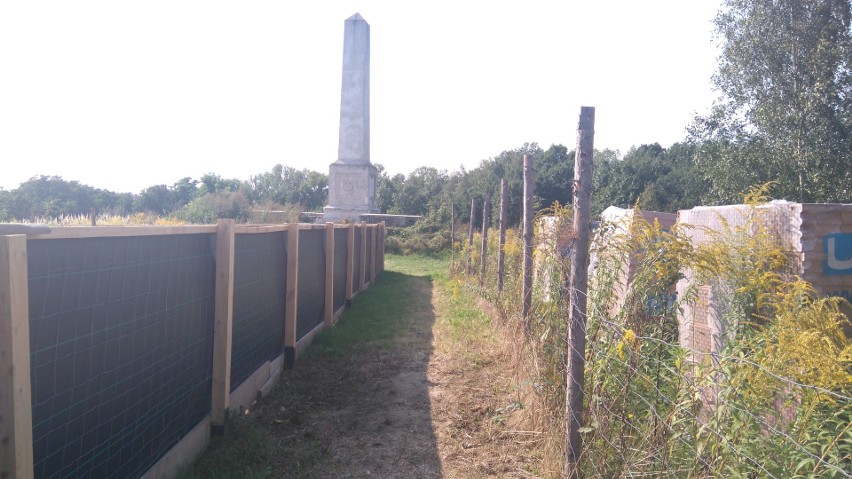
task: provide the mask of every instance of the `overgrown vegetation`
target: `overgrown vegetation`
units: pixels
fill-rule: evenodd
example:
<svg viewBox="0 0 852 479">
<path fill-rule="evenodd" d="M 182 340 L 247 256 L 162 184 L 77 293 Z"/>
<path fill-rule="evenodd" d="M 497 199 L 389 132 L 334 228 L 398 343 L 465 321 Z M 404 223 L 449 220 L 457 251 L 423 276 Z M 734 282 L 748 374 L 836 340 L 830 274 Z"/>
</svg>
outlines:
<svg viewBox="0 0 852 479">
<path fill-rule="evenodd" d="M 681 225 L 667 230 L 636 215 L 629 225 L 603 224 L 597 231 L 589 306 L 582 468 L 587 477 L 621 477 L 639 475 L 662 477 L 848 477 L 852 460 L 852 343 L 841 330 L 846 318 L 840 310 L 841 298 L 817 298 L 806 281 L 781 275 L 785 257 L 773 238 L 761 225 L 758 208 L 751 207 L 742 223 L 726 225 L 702 244 L 694 247 Z M 497 292 L 494 268 L 497 249 L 490 234 L 484 286 L 475 288 L 502 310 L 503 327 L 516 332 L 518 382 L 526 388 L 525 400 L 531 425 L 548 436 L 549 442 L 540 445 L 545 471 L 559 476 L 564 445 L 565 340 L 568 299 L 562 281 L 566 277 L 568 260 L 559 252 L 559 226 L 537 230 L 535 302 L 527 335 L 520 317 L 520 251 L 518 235 L 511 229 L 507 236 L 505 292 Z M 704 308 L 696 285 L 712 288 L 721 333 L 709 352 L 695 352 L 679 342 L 691 333 L 676 321 L 679 310 Z M 479 237 L 471 250 L 462 242 L 456 272 L 464 274 L 469 256 L 473 278 L 480 274 Z M 672 297 L 673 286 L 685 274 L 694 279 L 682 295 Z M 556 207 L 555 214 L 567 220 L 571 211 Z"/>
</svg>

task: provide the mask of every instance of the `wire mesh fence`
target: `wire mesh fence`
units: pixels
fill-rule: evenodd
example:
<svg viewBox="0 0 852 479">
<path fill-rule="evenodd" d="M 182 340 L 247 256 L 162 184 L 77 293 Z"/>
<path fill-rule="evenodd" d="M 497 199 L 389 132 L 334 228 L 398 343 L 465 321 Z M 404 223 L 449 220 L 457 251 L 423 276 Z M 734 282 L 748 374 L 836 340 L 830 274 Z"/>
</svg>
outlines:
<svg viewBox="0 0 852 479">
<path fill-rule="evenodd" d="M 222 411 L 212 411 L 217 402 L 233 409 L 258 393 L 255 377 L 268 384 L 273 373 L 263 365 L 271 360 L 287 361 L 287 349 L 325 322 L 325 294 L 329 287 L 335 311 L 346 304 L 348 288 L 358 292 L 362 285 L 348 285 L 348 270 L 360 272 L 361 225 L 357 225 L 351 245 L 347 227 L 336 228 L 334 253 L 326 257 L 326 230 L 312 226 L 239 226 L 227 223 L 218 226 L 132 229 L 102 227 L 33 233 L 39 237 L 3 239 L 2 293 L 11 303 L 0 309 L 0 323 L 13 339 L 0 343 L 0 368 L 12 374 L 0 376 L 0 388 L 26 384 L 33 400 L 0 404 L 0 415 L 32 418 L 31 435 L 18 433 L 4 439 L 1 473 L 16 477 L 59 478 L 82 477 L 138 477 L 147 472 L 174 466 L 157 462 L 189 434 L 196 436 L 206 417 L 215 428 Z M 298 252 L 287 252 L 289 230 L 297 231 L 301 239 Z M 29 367 L 21 368 L 14 358 L 28 357 Z M 14 465 L 6 464 L 6 452 L 14 451 Z M 225 371 L 230 371 L 230 388 L 223 388 Z M 331 274 L 326 275 L 326 261 L 336 261 Z M 299 303 L 292 310 L 286 307 L 289 296 Z M 227 240 L 233 248 L 217 246 L 218 239 Z M 33 463 L 17 460 L 28 455 L 32 450 Z M 293 285 L 286 284 L 290 273 L 296 279 Z"/>
<path fill-rule="evenodd" d="M 36 477 L 137 477 L 144 472 L 209 412 L 215 275 L 212 235 L 184 235 L 176 236 L 72 239 L 32 241 L 28 243 L 34 467 Z"/>
<path fill-rule="evenodd" d="M 348 255 L 348 229 L 335 229 L 334 236 L 334 262 L 333 281 L 334 285 L 333 290 L 333 310 L 336 312 L 345 306 L 346 298 L 347 269 Z"/>
<path fill-rule="evenodd" d="M 629 226 L 601 223 L 593 249 L 594 257 L 588 301 L 587 341 L 583 410 L 579 412 L 583 445 L 580 466 L 585 477 L 852 477 L 852 344 L 841 328 L 848 323 L 842 299 L 816 295 L 808 283 L 773 272 L 782 269 L 775 259 L 787 256 L 775 246 L 773 236 L 748 223 L 721 232 L 704 245 L 694 245 L 682 227 L 667 228 L 639 219 Z M 518 354 L 519 385 L 529 420 L 545 439 L 536 445 L 545 475 L 560 476 L 563 468 L 565 411 L 567 314 L 571 290 L 566 281 L 569 267 L 559 230 L 548 231 L 540 226 L 536 233 L 534 299 L 529 332 L 524 333 L 516 300 L 519 284 L 517 234 L 509 232 L 505 249 L 507 256 L 506 290 L 498 295 L 494 275 L 489 275 L 476 291 L 501 307 L 503 328 L 512 333 Z M 706 345 L 685 340 L 696 333 L 688 329 L 709 318 L 683 318 L 684 311 L 712 315 L 715 326 Z M 478 234 L 472 248 L 462 245 L 461 254 L 471 259 L 474 268 L 495 258 L 479 258 Z M 684 269 L 694 281 L 672 296 L 673 284 L 683 277 Z M 710 287 L 713 309 L 698 306 L 708 298 L 699 291 Z"/>
<path fill-rule="evenodd" d="M 282 353 L 284 344 L 284 330 L 287 252 L 287 231 L 256 234 L 237 234 L 235 239 L 233 329 L 230 388 L 235 389 L 253 372 L 266 361 L 272 360 Z"/>
<path fill-rule="evenodd" d="M 372 265 L 372 259 L 373 253 L 372 249 L 373 241 L 373 230 L 369 228 L 366 232 L 366 252 L 365 261 L 367 265 Z M 365 270 L 365 282 L 368 283 L 372 280 L 372 269 L 368 266 Z"/>
<path fill-rule="evenodd" d="M 355 293 L 361 290 L 362 284 L 361 278 L 362 252 L 361 244 L 362 244 L 360 231 L 356 229 L 354 237 L 353 260 L 353 286 L 352 291 Z"/>
<path fill-rule="evenodd" d="M 326 234 L 324 230 L 301 230 L 299 244 L 299 262 L 298 266 L 299 274 L 297 325 L 297 339 L 300 339 L 324 321 L 325 288 L 325 241 Z"/>
</svg>

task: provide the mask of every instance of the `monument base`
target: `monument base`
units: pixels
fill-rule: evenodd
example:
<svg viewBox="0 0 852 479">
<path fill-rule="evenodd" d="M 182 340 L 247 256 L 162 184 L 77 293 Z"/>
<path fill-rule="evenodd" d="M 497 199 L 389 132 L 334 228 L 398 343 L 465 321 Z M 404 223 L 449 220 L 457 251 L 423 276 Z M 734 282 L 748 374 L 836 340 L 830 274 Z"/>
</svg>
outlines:
<svg viewBox="0 0 852 479">
<path fill-rule="evenodd" d="M 323 221 L 330 222 L 336 222 L 344 220 L 358 221 L 361 214 L 375 214 L 379 212 L 375 204 L 375 193 L 377 170 L 372 164 L 348 164 L 336 162 L 331 164 L 329 170 L 329 204 L 323 210 L 324 214 Z"/>
<path fill-rule="evenodd" d="M 375 213 L 363 208 L 339 208 L 330 206 L 326 206 L 323 210 L 322 222 L 338 222 L 343 221 L 358 222 L 362 221 L 361 215 L 370 214 Z"/>
</svg>

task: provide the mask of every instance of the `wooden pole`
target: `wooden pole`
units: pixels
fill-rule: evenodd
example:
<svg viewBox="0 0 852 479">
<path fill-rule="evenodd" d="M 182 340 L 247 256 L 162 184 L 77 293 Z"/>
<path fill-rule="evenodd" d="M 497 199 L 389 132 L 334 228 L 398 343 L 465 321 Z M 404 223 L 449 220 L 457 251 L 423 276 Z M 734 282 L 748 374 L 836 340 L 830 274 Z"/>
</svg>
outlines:
<svg viewBox="0 0 852 479">
<path fill-rule="evenodd" d="M 595 109 L 591 107 L 581 107 L 575 158 L 573 202 L 573 243 L 571 247 L 570 288 L 570 311 L 566 355 L 568 359 L 567 372 L 567 387 L 565 411 L 565 425 L 567 438 L 565 455 L 566 463 L 564 478 L 581 478 L 579 459 L 582 448 L 582 438 L 579 431 L 583 424 L 584 380 L 588 279 L 589 251 L 591 227 L 590 212 Z"/>
<path fill-rule="evenodd" d="M 485 198 L 483 205 L 481 241 L 481 253 L 479 285 L 483 288 L 485 279 L 487 260 L 486 261 L 487 251 L 487 237 L 489 225 L 489 220 L 490 198 Z"/>
<path fill-rule="evenodd" d="M 530 333 L 530 319 L 532 295 L 533 244 L 534 192 L 534 173 L 533 160 L 527 155 L 523 155 L 523 162 L 524 199 L 523 222 L 523 251 L 524 249 L 523 259 L 522 315 L 525 332 Z"/>
<path fill-rule="evenodd" d="M 506 235 L 506 221 L 508 204 L 507 203 L 507 197 L 508 183 L 506 179 L 501 179 L 500 202 L 499 231 L 497 266 L 497 280 L 498 296 L 501 296 L 504 288 L 504 251 Z"/>
<path fill-rule="evenodd" d="M 30 366 L 30 352 L 27 246 L 26 235 L 0 236 L 0 477 L 12 479 L 32 478 L 34 474 Z"/>
<path fill-rule="evenodd" d="M 286 299 L 285 310 L 285 330 L 284 334 L 285 352 L 285 362 L 288 368 L 292 368 L 295 362 L 297 335 L 298 264 L 299 250 L 299 232 L 300 226 L 298 223 L 288 224 L 287 269 Z"/>
<path fill-rule="evenodd" d="M 91 226 L 97 226 L 97 220 L 96 209 L 91 207 L 89 215 L 90 216 Z"/>
<path fill-rule="evenodd" d="M 353 296 L 354 266 L 354 249 L 355 227 L 355 223 L 349 223 L 347 230 L 347 264 L 346 299 L 347 307 L 351 305 L 351 301 Z"/>
<path fill-rule="evenodd" d="M 325 248 L 325 293 L 324 316 L 324 322 L 326 327 L 330 327 L 333 323 L 334 311 L 333 301 L 334 287 L 334 252 L 335 248 L 334 239 L 334 223 L 330 222 L 326 222 L 325 227 L 325 237 L 326 241 Z"/>
<path fill-rule="evenodd" d="M 475 208 L 475 199 L 472 198 L 471 201 L 470 213 L 469 230 L 468 243 L 467 266 L 467 275 L 472 275 L 472 252 L 474 232 Z"/>
<path fill-rule="evenodd" d="M 223 434 L 229 405 L 231 365 L 233 315 L 235 223 L 233 219 L 219 219 L 217 223 L 216 258 L 215 310 L 213 356 L 211 431 L 217 434 Z"/>
<path fill-rule="evenodd" d="M 454 203 L 451 203 L 451 222 L 450 226 L 451 244 L 451 268 L 450 270 L 451 274 L 454 274 L 455 268 L 454 258 L 455 258 L 454 252 L 455 240 L 455 214 Z"/>
</svg>

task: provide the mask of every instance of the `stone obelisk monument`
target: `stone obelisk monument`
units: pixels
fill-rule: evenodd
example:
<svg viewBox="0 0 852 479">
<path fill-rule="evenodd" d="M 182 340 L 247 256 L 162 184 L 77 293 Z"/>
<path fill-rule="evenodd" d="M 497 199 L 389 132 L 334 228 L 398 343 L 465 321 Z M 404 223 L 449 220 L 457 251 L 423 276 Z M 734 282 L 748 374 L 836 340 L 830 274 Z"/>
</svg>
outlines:
<svg viewBox="0 0 852 479">
<path fill-rule="evenodd" d="M 359 215 L 379 213 L 375 202 L 376 168 L 370 163 L 370 116 L 369 112 L 370 94 L 369 82 L 370 26 L 358 13 L 345 20 L 338 159 L 329 166 L 329 204 L 324 209 L 324 221 L 359 220 Z"/>
</svg>

